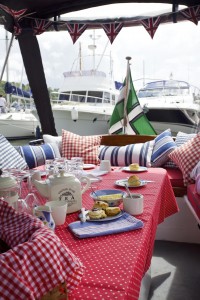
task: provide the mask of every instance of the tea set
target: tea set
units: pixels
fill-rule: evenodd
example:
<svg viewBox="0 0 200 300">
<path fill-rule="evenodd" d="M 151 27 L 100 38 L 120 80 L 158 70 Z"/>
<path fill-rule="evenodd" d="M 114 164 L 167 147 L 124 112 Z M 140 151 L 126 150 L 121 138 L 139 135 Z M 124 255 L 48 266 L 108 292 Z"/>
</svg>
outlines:
<svg viewBox="0 0 200 300">
<path fill-rule="evenodd" d="M 48 199 L 48 202 L 44 205 L 40 205 L 39 201 L 34 201 L 34 204 L 29 211 L 25 209 L 23 210 L 34 215 L 38 218 L 51 229 L 54 230 L 55 226 L 64 224 L 65 220 L 67 214 L 83 210 L 82 203 L 82 195 L 90 186 L 93 191 L 91 184 L 92 184 L 91 176 L 81 176 L 81 182 L 76 175 L 70 172 L 66 172 L 65 169 L 59 169 L 58 171 L 48 175 L 46 179 L 42 180 L 40 175 L 40 171 L 37 170 L 30 172 L 27 182 L 28 186 L 33 185 L 40 195 Z M 2 198 L 17 210 L 17 203 L 23 203 L 24 207 L 29 206 L 29 203 L 26 203 L 26 199 L 19 199 L 19 183 L 14 176 L 5 173 L 0 170 L 0 198 Z M 143 210 L 143 197 L 137 194 L 137 199 L 133 199 L 132 195 L 130 195 L 129 199 L 124 200 L 124 207 L 131 213 L 140 214 Z M 109 172 L 111 170 L 109 161 L 102 161 L 100 167 L 100 171 L 105 170 Z M 133 202 L 137 202 L 137 212 L 133 207 Z M 33 193 L 29 193 L 26 197 L 33 195 L 37 199 L 36 195 Z"/>
</svg>

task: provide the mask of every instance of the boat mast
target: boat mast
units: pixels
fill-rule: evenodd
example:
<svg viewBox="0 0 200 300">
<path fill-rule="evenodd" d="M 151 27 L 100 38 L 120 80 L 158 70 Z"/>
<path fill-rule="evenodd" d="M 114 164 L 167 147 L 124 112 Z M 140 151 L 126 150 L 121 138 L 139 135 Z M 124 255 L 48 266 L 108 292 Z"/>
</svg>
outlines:
<svg viewBox="0 0 200 300">
<path fill-rule="evenodd" d="M 97 71 L 94 69 L 96 69 L 95 66 L 96 62 L 95 59 L 95 52 L 97 47 L 96 44 L 96 40 L 100 38 L 100 35 L 96 36 L 95 34 L 95 30 L 93 30 L 93 34 L 91 35 L 90 36 L 91 40 L 92 38 L 93 44 L 89 45 L 88 46 L 89 49 L 92 50 L 93 54 L 93 64 L 92 68 L 93 72 Z"/>
<path fill-rule="evenodd" d="M 79 71 L 81 75 L 82 73 L 82 53 L 81 48 L 81 44 L 79 41 Z"/>
</svg>

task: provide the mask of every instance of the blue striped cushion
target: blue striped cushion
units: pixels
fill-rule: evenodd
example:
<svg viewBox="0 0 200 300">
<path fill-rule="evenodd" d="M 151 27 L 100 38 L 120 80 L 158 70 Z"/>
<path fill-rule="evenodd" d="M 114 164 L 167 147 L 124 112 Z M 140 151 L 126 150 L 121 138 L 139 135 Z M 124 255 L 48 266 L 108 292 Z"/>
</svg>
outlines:
<svg viewBox="0 0 200 300">
<path fill-rule="evenodd" d="M 159 167 L 165 164 L 169 159 L 168 155 L 177 147 L 171 135 L 171 130 L 169 129 L 167 130 L 166 130 L 160 134 L 155 138 L 155 142 L 152 155 L 151 160 L 152 167 Z"/>
<path fill-rule="evenodd" d="M 5 168 L 18 168 L 23 169 L 27 167 L 26 161 L 22 158 L 16 150 L 4 136 L 0 134 L 0 168 L 4 169 Z"/>
<path fill-rule="evenodd" d="M 131 164 L 132 163 L 137 163 L 141 166 L 151 167 L 151 156 L 153 148 L 154 142 L 154 141 L 144 143 L 132 144 L 124 146 L 101 146 L 99 150 L 99 159 L 102 160 L 110 160 L 112 166 L 127 166 Z"/>
<path fill-rule="evenodd" d="M 53 159 L 57 157 L 60 157 L 60 153 L 57 145 L 55 144 L 46 143 L 39 146 L 32 146 L 28 145 L 20 146 L 15 146 L 16 149 L 19 153 L 24 158 L 27 163 L 29 168 L 34 168 L 41 165 L 44 165 L 46 159 Z"/>
</svg>

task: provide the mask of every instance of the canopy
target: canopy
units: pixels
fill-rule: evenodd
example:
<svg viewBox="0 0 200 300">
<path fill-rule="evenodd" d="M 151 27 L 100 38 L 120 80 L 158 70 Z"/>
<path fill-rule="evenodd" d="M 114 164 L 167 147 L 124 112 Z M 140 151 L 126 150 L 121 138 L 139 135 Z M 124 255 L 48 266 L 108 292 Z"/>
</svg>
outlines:
<svg viewBox="0 0 200 300">
<path fill-rule="evenodd" d="M 103 21 L 91 20 L 71 20 L 71 22 L 65 23 L 60 16 L 66 13 L 103 5 L 118 3 L 159 3 L 172 4 L 172 14 L 163 16 L 163 22 L 176 22 L 185 18 L 193 22 L 197 25 L 200 18 L 200 4 L 198 0 L 182 0 L 160 1 L 158 0 L 150 1 L 112 0 L 56 0 L 0 0 L 0 24 L 4 25 L 5 29 L 13 33 L 18 40 L 25 68 L 33 96 L 40 120 L 43 134 L 48 134 L 57 135 L 48 92 L 40 51 L 36 35 L 48 30 L 58 30 L 59 26 L 62 28 L 68 24 L 68 30 L 70 34 L 70 26 L 73 27 L 75 23 L 81 24 L 81 28 L 85 29 L 93 23 L 93 27 L 101 26 Z M 137 18 L 129 20 L 117 20 L 119 30 L 124 26 L 133 26 L 141 25 Z M 179 5 L 184 5 L 193 10 L 187 10 L 185 16 L 179 13 Z M 152 38 L 155 32 L 154 28 L 148 31 L 148 26 L 144 21 L 144 25 Z M 156 26 L 160 25 L 157 22 L 162 22 L 159 15 L 155 25 Z M 114 22 L 116 26 L 116 20 L 106 20 L 107 24 Z M 148 16 L 140 16 L 139 21 L 146 19 Z M 35 32 L 35 29 L 41 29 L 42 25 L 42 32 Z M 113 36 L 109 40 L 113 42 Z M 72 36 L 74 43 L 76 39 Z M 104 30 L 107 30 L 105 26 Z"/>
</svg>

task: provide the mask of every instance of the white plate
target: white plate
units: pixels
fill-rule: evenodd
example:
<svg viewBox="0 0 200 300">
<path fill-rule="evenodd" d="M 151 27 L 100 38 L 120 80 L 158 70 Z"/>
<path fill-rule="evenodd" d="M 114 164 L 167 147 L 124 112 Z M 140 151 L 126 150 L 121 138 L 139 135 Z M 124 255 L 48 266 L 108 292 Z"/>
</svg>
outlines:
<svg viewBox="0 0 200 300">
<path fill-rule="evenodd" d="M 128 183 L 128 179 L 120 179 L 122 180 L 118 180 L 114 183 L 117 185 L 123 187 L 125 187 L 126 184 L 129 188 L 136 188 L 144 186 L 147 184 L 147 181 L 143 180 L 140 180 L 140 185 L 138 186 L 129 185 Z"/>
<path fill-rule="evenodd" d="M 95 168 L 95 165 L 93 164 L 84 164 L 83 167 L 83 169 L 91 169 Z"/>
<path fill-rule="evenodd" d="M 90 218 L 86 216 L 86 221 L 91 222 L 100 222 L 111 221 L 119 218 L 123 216 L 122 215 L 125 213 L 122 209 L 122 211 L 120 211 L 120 213 L 116 215 L 111 217 L 107 217 L 102 219 L 88 219 Z M 80 220 L 82 218 L 82 214 L 80 212 L 79 216 Z"/>
<path fill-rule="evenodd" d="M 134 173 L 147 171 L 148 170 L 147 167 L 140 166 L 138 170 L 131 170 L 129 169 L 131 168 L 127 167 L 122 168 L 123 171 Z"/>
</svg>

